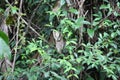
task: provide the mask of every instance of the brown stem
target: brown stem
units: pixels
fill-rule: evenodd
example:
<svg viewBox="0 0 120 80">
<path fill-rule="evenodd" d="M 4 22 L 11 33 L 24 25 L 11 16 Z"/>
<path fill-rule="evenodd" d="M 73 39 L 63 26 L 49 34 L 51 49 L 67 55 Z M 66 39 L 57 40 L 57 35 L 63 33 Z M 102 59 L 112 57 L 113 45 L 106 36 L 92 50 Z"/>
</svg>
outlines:
<svg viewBox="0 0 120 80">
<path fill-rule="evenodd" d="M 20 22 L 21 14 L 22 6 L 23 0 L 21 0 L 20 2 L 19 11 L 18 15 L 19 14 L 18 16 L 17 23 L 17 28 L 16 35 L 16 39 L 15 52 L 13 62 L 12 68 L 12 72 L 14 72 L 14 71 L 16 60 L 17 49 L 19 41 L 18 37 L 19 31 Z"/>
</svg>

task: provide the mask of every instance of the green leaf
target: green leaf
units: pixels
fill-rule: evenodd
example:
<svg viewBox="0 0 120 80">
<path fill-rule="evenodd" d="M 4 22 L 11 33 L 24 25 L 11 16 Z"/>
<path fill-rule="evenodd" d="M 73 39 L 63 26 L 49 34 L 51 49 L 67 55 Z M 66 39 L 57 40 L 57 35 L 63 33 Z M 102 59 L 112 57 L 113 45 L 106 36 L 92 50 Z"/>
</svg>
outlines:
<svg viewBox="0 0 120 80">
<path fill-rule="evenodd" d="M 76 9 L 72 8 L 69 10 L 71 13 L 78 14 L 78 11 Z"/>
<path fill-rule="evenodd" d="M 111 37 L 114 38 L 118 35 L 114 32 L 112 32 Z"/>
<path fill-rule="evenodd" d="M 50 71 L 53 76 L 59 79 L 61 79 L 61 76 L 60 76 L 56 73 L 52 71 Z"/>
<path fill-rule="evenodd" d="M 65 3 L 65 0 L 61 0 L 60 4 L 61 4 L 62 7 Z"/>
<path fill-rule="evenodd" d="M 11 57 L 11 52 L 9 47 L 4 40 L 0 37 L 0 59 L 6 58 L 10 59 Z"/>
<path fill-rule="evenodd" d="M 17 12 L 18 8 L 16 6 L 12 6 L 11 9 L 12 13 L 15 14 Z"/>
<path fill-rule="evenodd" d="M 65 73 L 69 72 L 71 69 L 71 67 L 70 67 L 66 68 L 67 69 L 63 72 Z"/>
<path fill-rule="evenodd" d="M 119 14 L 115 11 L 113 14 L 117 17 Z"/>
<path fill-rule="evenodd" d="M 81 26 L 82 25 L 84 21 L 84 17 L 81 17 L 76 20 L 77 25 Z"/>
<path fill-rule="evenodd" d="M 1 8 L 0 7 L 0 12 L 4 12 L 5 11 Z"/>
<path fill-rule="evenodd" d="M 92 37 L 93 39 L 94 34 L 94 30 L 92 29 L 87 29 L 87 32 L 91 39 Z"/>
<path fill-rule="evenodd" d="M 86 80 L 95 80 L 90 76 L 88 76 Z"/>
<path fill-rule="evenodd" d="M 0 38 L 2 38 L 8 46 L 9 43 L 9 39 L 7 35 L 2 31 L 0 31 Z"/>
<path fill-rule="evenodd" d="M 117 34 L 120 35 L 120 30 L 117 30 Z"/>
<path fill-rule="evenodd" d="M 78 18 L 75 22 L 76 24 L 73 26 L 71 27 L 75 30 L 81 27 L 84 23 L 84 17 L 82 17 Z"/>
<path fill-rule="evenodd" d="M 105 5 L 101 5 L 100 9 L 106 9 L 110 8 L 110 4 L 107 5 L 103 4 Z"/>
<path fill-rule="evenodd" d="M 90 25 L 90 22 L 88 21 L 83 21 L 83 24 Z"/>
<path fill-rule="evenodd" d="M 30 51 L 31 52 L 36 51 L 34 50 L 38 50 L 37 45 L 34 43 L 30 43 L 27 47 Z"/>
<path fill-rule="evenodd" d="M 83 60 L 83 59 L 80 57 L 75 60 L 79 63 Z"/>
<path fill-rule="evenodd" d="M 71 74 L 67 76 L 68 79 L 73 76 L 77 78 L 79 78 L 78 75 L 74 74 Z"/>
<path fill-rule="evenodd" d="M 46 78 L 50 76 L 50 72 L 48 71 L 49 72 L 44 72 L 45 79 Z"/>
</svg>

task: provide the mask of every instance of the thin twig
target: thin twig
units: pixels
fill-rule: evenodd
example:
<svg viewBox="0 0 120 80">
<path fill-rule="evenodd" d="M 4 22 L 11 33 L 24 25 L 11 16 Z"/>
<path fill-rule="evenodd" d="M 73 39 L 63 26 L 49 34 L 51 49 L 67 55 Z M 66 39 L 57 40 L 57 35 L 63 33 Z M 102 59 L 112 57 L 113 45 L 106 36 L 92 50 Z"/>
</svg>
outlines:
<svg viewBox="0 0 120 80">
<path fill-rule="evenodd" d="M 17 24 L 17 28 L 16 35 L 16 39 L 15 52 L 13 62 L 12 69 L 12 73 L 14 71 L 16 59 L 17 49 L 19 41 L 18 39 L 19 29 L 21 16 L 21 13 L 23 0 L 20 0 L 19 13 L 18 12 L 19 16 L 18 14 Z"/>
<path fill-rule="evenodd" d="M 81 3 L 80 0 L 78 4 L 80 5 L 78 5 L 79 7 L 78 11 L 79 10 L 78 18 L 81 16 L 83 16 L 83 5 L 85 1 L 86 0 L 81 0 Z M 80 46 L 81 40 L 82 42 L 83 32 L 83 25 L 82 25 L 79 30 L 79 42 L 78 46 Z"/>
<path fill-rule="evenodd" d="M 42 35 L 41 35 L 31 26 L 28 27 L 39 36 L 41 40 L 42 40 L 48 44 L 50 44 L 47 40 L 42 37 Z M 21 16 L 21 20 L 27 25 L 28 25 L 27 21 L 25 21 Z M 51 45 L 49 45 L 52 47 L 55 47 Z"/>
<path fill-rule="evenodd" d="M 41 0 L 37 6 L 33 11 L 33 14 L 31 16 L 29 21 L 28 22 L 26 34 L 28 32 L 28 28 L 31 24 L 32 20 L 35 15 L 35 14 L 37 11 L 42 1 L 43 0 Z"/>
<path fill-rule="evenodd" d="M 33 28 L 34 27 L 28 26 L 31 30 L 35 32 L 38 36 L 42 36 Z M 25 21 L 21 16 L 21 20 L 27 25 L 28 25 L 27 21 Z"/>
</svg>

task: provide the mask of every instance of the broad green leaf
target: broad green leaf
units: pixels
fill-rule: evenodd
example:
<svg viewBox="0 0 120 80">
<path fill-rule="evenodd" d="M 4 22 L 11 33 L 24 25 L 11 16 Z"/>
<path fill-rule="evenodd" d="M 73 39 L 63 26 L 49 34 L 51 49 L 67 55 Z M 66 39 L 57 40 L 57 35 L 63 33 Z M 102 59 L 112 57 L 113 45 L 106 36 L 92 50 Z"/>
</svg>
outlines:
<svg viewBox="0 0 120 80">
<path fill-rule="evenodd" d="M 2 59 L 6 57 L 6 58 L 10 59 L 11 57 L 11 52 L 9 47 L 4 40 L 0 37 L 0 59 Z"/>
<path fill-rule="evenodd" d="M 94 34 L 94 30 L 92 29 L 87 29 L 87 32 L 91 39 L 92 37 L 93 39 Z"/>
<path fill-rule="evenodd" d="M 7 35 L 2 31 L 0 31 L 0 37 L 4 40 L 7 45 L 9 44 L 9 39 Z"/>
</svg>

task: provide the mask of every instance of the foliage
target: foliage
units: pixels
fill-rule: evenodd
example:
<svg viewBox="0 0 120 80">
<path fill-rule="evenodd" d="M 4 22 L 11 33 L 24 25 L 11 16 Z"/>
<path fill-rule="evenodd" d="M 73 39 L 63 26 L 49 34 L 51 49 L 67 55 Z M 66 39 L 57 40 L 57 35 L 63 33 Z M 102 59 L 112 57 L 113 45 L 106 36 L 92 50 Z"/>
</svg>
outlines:
<svg viewBox="0 0 120 80">
<path fill-rule="evenodd" d="M 119 35 L 120 37 L 120 31 L 119 27 L 120 23 L 119 19 L 120 15 L 120 2 L 117 2 L 117 0 L 112 1 L 104 0 L 100 0 L 101 2 L 97 0 L 91 1 L 93 0 L 85 0 L 85 2 L 80 2 L 84 4 L 83 5 L 73 1 L 74 2 L 71 7 L 71 0 L 60 0 L 60 2 L 55 0 L 26 0 L 20 3 L 24 4 L 23 5 L 22 9 L 19 2 L 15 1 L 6 3 L 7 7 L 11 9 L 8 11 L 6 23 L 9 23 L 6 25 L 10 25 L 9 35 L 10 41 L 10 45 L 12 52 L 16 55 L 12 55 L 12 60 L 13 64 L 11 69 L 5 72 L 1 72 L 0 77 L 10 80 L 10 79 L 21 80 L 78 80 L 119 80 L 120 74 L 120 48 L 119 44 L 120 40 Z M 0 57 L 11 57 L 9 46 L 8 48 L 8 38 L 4 33 L 0 31 L 0 46 L 0 51 L 5 52 L 2 50 L 8 51 L 4 53 L 6 54 L 0 53 Z M 0 3 L 1 9 L 0 7 L 0 12 L 3 14 L 6 8 Z M 60 48 L 60 51 L 57 49 Z"/>
<path fill-rule="evenodd" d="M 11 56 L 11 52 L 9 47 L 8 44 L 9 43 L 8 38 L 6 34 L 4 32 L 0 31 L 0 46 L 1 44 L 0 49 L 0 60 L 4 58 L 9 58 L 9 60 Z"/>
</svg>

